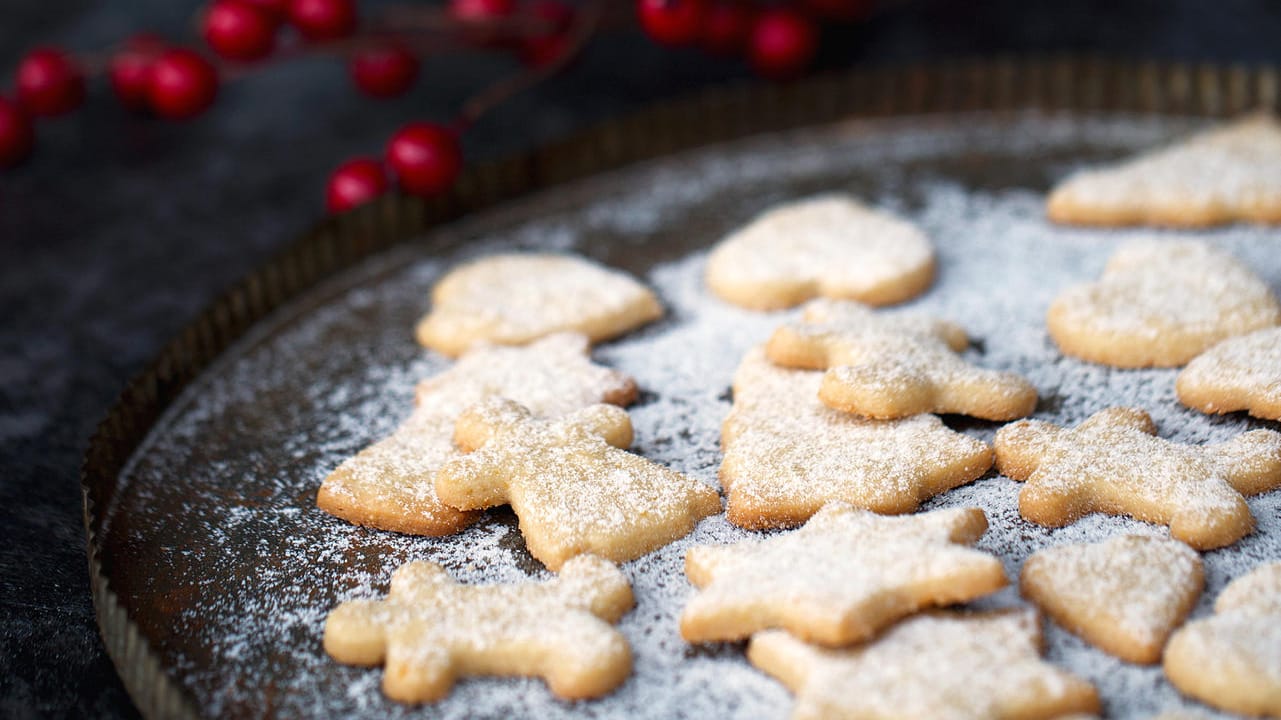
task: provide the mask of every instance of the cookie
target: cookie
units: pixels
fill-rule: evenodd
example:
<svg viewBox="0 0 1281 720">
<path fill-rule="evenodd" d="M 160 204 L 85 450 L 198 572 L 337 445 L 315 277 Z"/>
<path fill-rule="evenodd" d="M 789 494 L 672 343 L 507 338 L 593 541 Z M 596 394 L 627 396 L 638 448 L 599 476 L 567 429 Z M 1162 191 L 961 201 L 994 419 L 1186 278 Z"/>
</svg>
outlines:
<svg viewBox="0 0 1281 720">
<path fill-rule="evenodd" d="M 553 694 L 566 699 L 592 698 L 606 694 L 622 683 L 631 671 L 631 650 L 624 636 L 612 626 L 633 606 L 633 596 L 626 578 L 611 562 L 584 554 L 566 563 L 560 575 L 545 582 L 472 586 L 457 584 L 439 564 L 421 561 L 407 563 L 394 572 L 386 600 L 354 600 L 342 603 L 328 615 L 324 630 L 324 648 L 337 662 L 353 665 L 385 665 L 383 688 L 388 698 L 407 703 L 433 702 L 446 696 L 457 678 L 473 676 L 534 676 L 544 678 Z"/>
<path fill-rule="evenodd" d="M 1065 545 L 1036 551 L 1024 564 L 1020 578 L 1021 594 L 1042 609 L 1059 624 L 1104 651 L 1129 662 L 1147 664 L 1158 662 L 1168 636 L 1181 624 L 1198 601 L 1205 580 L 1200 556 L 1182 541 L 1125 534 L 1099 543 Z"/>
<path fill-rule="evenodd" d="M 1047 322 L 1050 335 L 1064 353 L 1091 362 L 1125 368 L 1181 366 L 1219 341 L 1281 323 L 1281 307 L 1263 280 L 1229 254 L 1201 242 L 1150 239 L 1127 242 L 1110 257 L 1099 281 L 1069 288 L 1058 296 L 1049 308 Z"/>
<path fill-rule="evenodd" d="M 1193 359 L 1179 375 L 1176 382 L 1178 397 L 1183 404 L 1206 413 L 1221 414 L 1243 410 L 1255 417 L 1281 421 L 1281 327 L 1273 327 L 1223 341 Z"/>
<path fill-rule="evenodd" d="M 895 419 L 922 413 L 957 413 L 990 420 L 1010 420 L 1028 415 L 1036 408 L 1037 392 L 1029 382 L 1015 374 L 982 369 L 963 361 L 957 354 L 970 344 L 964 330 L 951 323 L 914 313 L 877 314 L 863 305 L 846 301 L 816 300 L 806 306 L 803 323 L 786 324 L 774 332 L 765 348 L 770 361 L 785 367 L 826 370 L 818 396 L 828 407 L 876 419 Z"/>
<path fill-rule="evenodd" d="M 1114 226 L 1147 225 L 1182 227 L 1203 227 L 1239 221 L 1263 223 L 1281 223 L 1281 125 L 1268 113 L 1250 115 L 1108 167 L 1077 172 L 1054 188 L 1047 202 L 1048 218 L 1060 223 Z"/>
<path fill-rule="evenodd" d="M 923 233 L 908 222 L 869 208 L 848 196 L 826 195 L 793 202 L 771 209 L 721 241 L 709 256 L 705 277 L 708 287 L 724 300 L 753 310 L 771 310 L 791 307 L 818 296 L 855 300 L 874 305 L 899 303 L 923 293 L 933 282 L 935 265 L 933 248 Z"/>
<path fill-rule="evenodd" d="M 1027 482 L 1019 494 L 1019 511 L 1025 519 L 1049 527 L 1061 527 L 1093 512 L 1130 516 L 1148 522 L 1169 525 L 1172 536 L 1202 551 L 1232 544 L 1253 529 L 1253 518 L 1242 494 L 1255 494 L 1281 486 L 1281 434 L 1268 430 L 1252 430 L 1223 443 L 1198 447 L 1178 444 L 1156 437 L 1156 428 L 1149 414 L 1139 409 L 1117 407 L 1100 411 L 1071 430 L 1041 421 L 1023 420 L 999 429 L 994 440 L 997 470 L 1009 477 Z"/>
<path fill-rule="evenodd" d="M 1259 567 L 1229 584 L 1216 600 L 1214 616 L 1192 621 L 1173 635 L 1165 652 L 1164 669 L 1171 683 L 1183 693 L 1220 709 L 1255 716 L 1281 717 L 1281 562 L 1273 562 Z"/>
<path fill-rule="evenodd" d="M 454 440 L 462 449 L 475 451 L 447 463 L 438 471 L 434 485 L 442 502 L 465 511 L 509 503 L 516 514 L 530 554 L 554 571 L 578 554 L 592 553 L 617 562 L 631 560 L 688 534 L 700 519 L 721 511 L 719 495 L 713 488 L 625 450 L 632 442 L 632 427 L 626 411 L 611 405 L 594 405 L 554 421 L 538 420 L 524 407 L 510 400 L 494 399 L 468 409 L 457 421 Z"/>
<path fill-rule="evenodd" d="M 927 613 L 902 621 L 871 642 L 843 650 L 819 648 L 776 629 L 755 634 L 748 648 L 748 660 L 796 694 L 792 720 L 863 720 L 867 718 L 946 718 L 950 720 L 1041 720 L 1074 712 L 1097 713 L 1100 709 L 1097 693 L 1091 684 L 1043 661 L 1040 656 L 1042 642 L 1040 626 L 1035 614 L 1024 610 L 975 614 L 954 612 Z"/>
<path fill-rule="evenodd" d="M 491 396 L 509 397 L 528 406 L 538 416 L 555 417 L 601 402 L 627 406 L 637 395 L 636 383 L 625 374 L 591 363 L 587 338 L 573 333 L 558 333 L 523 347 L 480 347 L 467 353 L 451 368 L 418 384 L 415 410 L 394 433 L 343 462 L 323 482 L 317 496 L 318 508 L 352 523 L 410 534 L 439 536 L 453 534 L 473 522 L 478 513 L 458 510 L 441 503 L 434 490 L 435 471 L 459 454 L 452 441 L 456 419 L 467 408 Z"/>
<path fill-rule="evenodd" d="M 455 268 L 438 281 L 432 291 L 432 310 L 419 322 L 416 332 L 419 343 L 453 358 L 480 342 L 518 346 L 555 332 L 574 331 L 587 336 L 593 342 L 613 338 L 659 318 L 664 313 L 654 293 L 629 276 L 580 257 L 554 254 L 515 253 L 487 256 Z"/>
<path fill-rule="evenodd" d="M 689 642 L 741 640 L 760 630 L 779 627 L 808 642 L 836 648 L 864 640 L 898 620 L 923 608 L 965 602 L 994 592 L 1008 584 L 1001 561 L 994 556 L 969 548 L 987 530 L 986 514 L 979 508 L 957 508 L 904 517 L 885 517 L 841 503 L 828 504 L 798 531 L 758 541 L 748 541 L 726 546 L 697 546 L 688 550 L 684 559 L 687 578 L 702 591 L 688 602 L 680 620 L 681 635 Z"/>
<path fill-rule="evenodd" d="M 838 501 L 879 513 L 895 514 L 914 511 L 924 500 L 978 478 L 992 465 L 992 452 L 985 443 L 949 429 L 934 415 L 920 415 L 893 421 L 869 420 L 827 408 L 817 398 L 823 372 L 779 368 L 768 361 L 763 347 L 750 350 L 736 372 L 733 385 L 734 405 L 722 426 L 723 463 L 718 474 L 728 496 L 727 518 L 738 526 L 753 529 L 796 526 L 806 521 L 828 502 Z"/>
</svg>

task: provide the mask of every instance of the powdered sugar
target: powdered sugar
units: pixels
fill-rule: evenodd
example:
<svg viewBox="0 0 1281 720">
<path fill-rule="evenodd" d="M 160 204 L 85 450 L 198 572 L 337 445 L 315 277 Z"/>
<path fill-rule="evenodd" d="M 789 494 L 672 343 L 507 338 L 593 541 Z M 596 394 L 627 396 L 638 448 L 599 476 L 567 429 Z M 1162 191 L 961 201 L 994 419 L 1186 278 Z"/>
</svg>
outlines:
<svg viewBox="0 0 1281 720">
<path fill-rule="evenodd" d="M 1064 358 L 1046 336 L 1043 315 L 1061 289 L 1096 277 L 1119 240 L 1132 235 L 1055 227 L 1044 222 L 1042 189 L 1068 169 L 1153 145 L 1188 129 L 1188 123 L 1164 120 L 970 116 L 865 124 L 765 138 L 607 176 L 442 231 L 438 237 L 470 240 L 463 250 L 428 259 L 439 245 L 404 247 L 359 268 L 270 319 L 203 376 L 166 415 L 132 463 L 112 504 L 107 531 L 122 538 L 112 584 L 138 616 L 150 614 L 149 633 L 171 675 L 210 715 L 508 717 L 784 717 L 793 703 L 789 692 L 748 665 L 739 646 L 689 646 L 678 637 L 678 615 L 693 591 L 682 575 L 683 552 L 694 544 L 724 544 L 760 535 L 732 527 L 721 514 L 704 520 L 690 536 L 624 565 L 638 604 L 618 625 L 634 650 L 634 674 L 614 694 L 588 704 L 557 701 L 538 680 L 466 680 L 430 711 L 402 707 L 382 697 L 379 670 L 343 666 L 326 657 L 319 643 L 325 615 L 344 599 L 384 595 L 391 571 L 411 558 L 438 561 L 462 582 L 505 582 L 550 576 L 529 558 L 511 513 L 496 510 L 456 537 L 420 539 L 353 527 L 314 508 L 315 488 L 343 459 L 393 430 L 409 412 L 415 382 L 447 368 L 445 359 L 418 349 L 411 334 L 433 280 L 460 260 L 520 246 L 572 249 L 633 271 L 654 286 L 669 312 L 664 320 L 596 350 L 594 359 L 634 376 L 644 393 L 630 413 L 636 432 L 635 451 L 706 483 L 717 483 L 719 426 L 730 408 L 728 386 L 742 356 L 794 313 L 754 313 L 721 303 L 702 286 L 707 247 L 772 203 L 831 190 L 846 190 L 919 224 L 937 248 L 937 284 L 911 308 L 956 322 L 976 341 L 966 355 L 985 367 L 1016 372 L 1033 381 L 1043 399 L 1036 417 L 1068 426 L 1111 404 L 1137 405 L 1151 412 L 1165 438 L 1188 443 L 1218 442 L 1263 423 L 1238 416 L 1208 417 L 1176 403 L 1172 370 L 1119 371 Z M 982 506 L 992 526 L 978 546 L 1001 557 L 1011 578 L 1033 549 L 1156 528 L 1125 518 L 1094 515 L 1055 531 L 1023 521 L 1017 510 L 1018 482 L 991 476 L 938 496 L 925 507 Z M 1138 718 L 1183 704 L 1157 668 L 1126 665 L 1047 622 L 1048 659 L 1097 684 L 1111 717 Z M 1231 547 L 1206 554 L 1207 592 L 1195 614 L 1200 616 L 1226 581 L 1281 553 L 1281 492 L 1249 499 L 1259 529 Z M 1198 235 L 1241 259 L 1275 289 L 1281 286 L 1280 231 L 1241 225 Z M 991 440 L 996 424 L 949 417 L 948 423 L 976 439 Z M 984 608 L 1021 604 L 1013 588 L 978 603 Z M 147 583 L 117 579 L 125 566 Z"/>
</svg>

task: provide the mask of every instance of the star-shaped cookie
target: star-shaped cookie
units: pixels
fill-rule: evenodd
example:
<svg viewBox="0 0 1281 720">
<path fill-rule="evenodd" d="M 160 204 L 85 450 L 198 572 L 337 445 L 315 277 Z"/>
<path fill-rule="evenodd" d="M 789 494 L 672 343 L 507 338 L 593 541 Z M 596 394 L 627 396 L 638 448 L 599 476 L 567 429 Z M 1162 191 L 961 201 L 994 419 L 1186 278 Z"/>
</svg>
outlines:
<svg viewBox="0 0 1281 720">
<path fill-rule="evenodd" d="M 1182 692 L 1218 708 L 1253 716 L 1281 717 L 1281 561 L 1260 566 L 1229 584 L 1215 601 L 1215 615 L 1190 622 L 1173 635 L 1165 652 L 1164 667 L 1167 677 Z"/>
<path fill-rule="evenodd" d="M 1018 375 L 979 368 L 961 359 L 957 353 L 969 345 L 965 331 L 952 323 L 916 314 L 902 313 L 879 314 L 862 305 L 846 301 L 816 300 L 806 306 L 803 323 L 786 324 L 775 331 L 765 348 L 770 361 L 785 367 L 826 370 L 818 396 L 828 407 L 876 419 L 895 419 L 923 413 L 959 413 L 990 420 L 1010 420 L 1028 415 L 1034 410 L 1038 396 L 1034 387 Z"/>
<path fill-rule="evenodd" d="M 593 343 L 615 337 L 661 317 L 663 310 L 653 292 L 629 276 L 580 257 L 556 254 L 512 253 L 484 257 L 455 268 L 437 282 L 432 291 L 432 308 L 416 327 L 420 344 L 449 356 L 457 356 L 480 342 L 518 346 L 555 332 L 572 331 L 586 335 Z"/>
<path fill-rule="evenodd" d="M 1179 399 L 1186 405 L 1204 412 L 1221 414 L 1245 409 L 1252 416 L 1281 421 L 1281 327 L 1273 327 L 1223 341 L 1192 360 L 1177 378 L 1176 387 Z"/>
<path fill-rule="evenodd" d="M 940 612 L 917 615 L 894 626 L 872 642 L 839 651 L 810 645 L 780 630 L 770 630 L 753 636 L 747 654 L 753 665 L 771 675 L 796 694 L 792 720 L 844 720 L 928 718 L 943 720 L 1036 720 L 1054 718 L 1073 712 L 1097 713 L 1100 709 L 1096 690 L 1087 682 L 1040 660 L 1041 632 L 1034 612 L 1010 611 L 977 614 Z"/>
<path fill-rule="evenodd" d="M 484 675 L 544 677 L 554 695 L 569 699 L 596 697 L 608 693 L 625 679 L 631 669 L 631 651 L 624 636 L 611 626 L 632 607 L 633 597 L 627 580 L 613 563 L 585 554 L 566 563 L 559 576 L 542 583 L 472 586 L 457 584 L 439 564 L 421 561 L 408 563 L 394 572 L 386 600 L 354 600 L 342 603 L 326 619 L 323 647 L 338 662 L 355 665 L 385 665 L 383 688 L 388 697 L 406 703 L 431 702 L 445 697 L 458 677 Z"/>
<path fill-rule="evenodd" d="M 994 556 L 969 548 L 987 529 L 986 515 L 980 508 L 945 509 L 913 516 L 887 517 L 832 502 L 795 532 L 758 541 L 748 541 L 726 546 L 697 546 L 686 551 L 685 574 L 700 591 L 685 607 L 680 626 L 682 636 L 689 642 L 741 640 L 760 630 L 779 627 L 806 641 L 833 647 L 845 646 L 868 638 L 897 620 L 923 608 L 965 602 L 997 591 L 1008 583 L 1001 562 Z"/>
<path fill-rule="evenodd" d="M 1047 203 L 1047 214 L 1052 220 L 1063 223 L 1116 226 L 1143 225 L 1202 227 L 1239 221 L 1267 223 L 1281 223 L 1281 126 L 1272 115 L 1258 112 L 1108 167 L 1075 173 L 1052 190 Z"/>
<path fill-rule="evenodd" d="M 475 451 L 450 461 L 438 471 L 435 482 L 436 492 L 444 503 L 466 511 L 509 503 L 516 514 L 530 554 L 553 570 L 580 553 L 593 553 L 617 562 L 633 559 L 686 535 L 700 519 L 721 511 L 719 494 L 709 486 L 625 450 L 632 442 L 632 427 L 626 411 L 611 405 L 594 405 L 554 421 L 538 420 L 524 407 L 510 400 L 493 399 L 469 409 L 457 421 L 454 440 L 462 449 Z"/>
<path fill-rule="evenodd" d="M 719 475 L 728 497 L 727 518 L 738 526 L 756 529 L 800 525 L 830 501 L 842 501 L 859 508 L 890 514 L 913 511 L 928 498 L 976 479 L 992 465 L 992 451 L 982 442 L 949 429 L 934 415 L 920 415 L 893 421 L 869 420 L 833 410 L 821 404 L 817 396 L 823 372 L 779 368 L 766 359 L 764 348 L 758 346 L 744 358 L 734 377 L 734 406 L 722 426 L 723 461 Z"/>
<path fill-rule="evenodd" d="M 1140 409 L 1117 407 L 1100 411 L 1072 430 L 1036 420 L 1019 421 L 1001 428 L 994 441 L 997 470 L 1011 478 L 1028 482 L 1019 493 L 1019 511 L 1025 519 L 1050 527 L 1064 526 L 1091 512 L 1130 516 L 1148 522 L 1169 525 L 1172 536 L 1202 551 L 1232 544 L 1253 529 L 1253 518 L 1242 494 L 1253 494 L 1281 486 L 1281 434 L 1268 430 L 1253 430 L 1218 445 L 1198 446 L 1179 445 L 1154 436 L 1157 431 L 1150 416 Z"/>
<path fill-rule="evenodd" d="M 575 333 L 558 333 L 523 347 L 480 347 L 467 353 L 451 368 L 418 384 L 413 414 L 391 435 L 341 463 L 322 483 L 316 502 L 323 511 L 357 524 L 411 534 L 440 536 L 455 533 L 470 524 L 478 514 L 449 507 L 439 501 L 433 486 L 436 470 L 459 454 L 452 441 L 456 419 L 468 407 L 492 396 L 509 397 L 528 406 L 537 416 L 557 417 L 596 403 L 630 404 L 638 394 L 635 382 L 626 374 L 591 363 L 587 338 Z"/>
<path fill-rule="evenodd" d="M 1184 543 L 1170 539 L 1125 534 L 1099 543 L 1065 545 L 1039 550 L 1024 563 L 1020 578 L 1021 593 L 1062 625 L 1108 653 L 1130 662 L 1145 664 L 1158 662 L 1167 638 L 1195 606 L 1205 581 L 1200 556 Z"/>
<path fill-rule="evenodd" d="M 1049 333 L 1063 353 L 1089 361 L 1123 368 L 1180 366 L 1221 340 L 1281 323 L 1281 306 L 1264 281 L 1228 253 L 1201 242 L 1157 238 L 1129 241 L 1111 256 L 1099 281 L 1068 288 L 1053 301 L 1046 316 Z"/>
<path fill-rule="evenodd" d="M 716 294 L 727 301 L 754 310 L 769 310 L 790 307 L 817 296 L 850 299 L 875 305 L 899 303 L 922 293 L 933 282 L 935 262 L 932 246 L 923 233 L 908 222 L 870 208 L 848 196 L 826 195 L 797 201 L 773 208 L 721 241 L 709 256 L 705 281 Z"/>
</svg>

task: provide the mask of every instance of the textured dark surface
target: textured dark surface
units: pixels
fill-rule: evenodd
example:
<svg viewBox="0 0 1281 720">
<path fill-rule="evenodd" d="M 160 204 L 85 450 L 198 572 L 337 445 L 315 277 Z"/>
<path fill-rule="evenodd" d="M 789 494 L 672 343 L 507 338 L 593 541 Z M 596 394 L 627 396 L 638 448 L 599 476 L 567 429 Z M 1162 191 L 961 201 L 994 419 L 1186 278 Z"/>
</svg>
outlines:
<svg viewBox="0 0 1281 720">
<path fill-rule="evenodd" d="M 377 104 L 354 94 L 340 65 L 320 58 L 270 68 L 227 87 L 215 110 L 195 122 L 174 125 L 136 118 L 118 109 L 99 83 L 81 113 L 40 125 L 40 146 L 31 164 L 0 177 L 0 568 L 0 717 L 132 716 L 131 707 L 97 638 L 85 569 L 77 470 L 85 440 L 123 385 L 202 305 L 318 218 L 325 175 L 351 154 L 377 152 L 387 134 L 408 118 L 447 118 L 469 92 L 513 69 L 495 56 L 469 55 L 431 61 L 412 96 Z M 824 65 L 1019 51 L 1091 50 L 1163 58 L 1277 62 L 1281 12 L 1263 0 L 1051 4 L 911 0 L 862 27 L 832 35 L 823 52 Z M 744 76 L 738 65 L 689 52 L 657 51 L 632 31 L 614 31 L 568 73 L 509 103 L 482 121 L 466 139 L 473 159 L 505 155 L 650 102 Z M 25 49 L 42 41 L 82 49 L 101 48 L 141 27 L 181 36 L 195 4 L 165 1 L 33 3 L 0 1 L 0 67 L 9 68 Z"/>
</svg>

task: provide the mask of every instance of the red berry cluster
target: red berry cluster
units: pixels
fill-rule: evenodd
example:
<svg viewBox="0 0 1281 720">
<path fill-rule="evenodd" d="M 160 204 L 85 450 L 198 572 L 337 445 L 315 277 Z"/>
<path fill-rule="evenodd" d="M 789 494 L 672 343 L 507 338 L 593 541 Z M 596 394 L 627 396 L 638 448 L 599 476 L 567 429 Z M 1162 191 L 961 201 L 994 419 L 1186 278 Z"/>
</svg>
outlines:
<svg viewBox="0 0 1281 720">
<path fill-rule="evenodd" d="M 221 82 L 257 62 L 300 52 L 326 52 L 344 57 L 357 90 L 374 98 L 401 96 L 413 86 L 419 71 L 418 50 L 436 51 L 442 30 L 455 42 L 514 53 L 530 69 L 475 96 L 449 125 L 421 122 L 406 124 L 390 138 L 381 160 L 363 156 L 343 162 L 329 178 L 326 204 L 332 212 L 343 212 L 385 193 L 394 182 L 403 192 L 428 197 L 450 188 L 463 166 L 458 133 L 500 100 L 557 68 L 572 56 L 611 0 L 585 0 L 597 13 L 560 0 L 450 0 L 443 10 L 430 6 L 389 7 L 362 26 L 355 0 L 211 0 L 198 17 L 200 33 L 211 54 L 174 44 L 148 32 L 135 35 L 103 59 L 79 58 L 56 48 L 38 48 L 25 55 L 17 69 L 12 99 L 0 93 L 0 168 L 18 164 L 31 153 L 35 140 L 34 118 L 67 114 L 85 101 L 86 77 L 104 74 L 122 105 L 164 118 L 181 119 L 199 115 L 215 102 Z M 643 31 L 660 44 L 700 46 L 713 54 L 744 54 L 761 75 L 780 79 L 796 75 L 809 65 L 818 47 L 818 22 L 825 19 L 858 20 L 871 12 L 871 0 L 635 0 Z"/>
<path fill-rule="evenodd" d="M 863 19 L 871 14 L 875 0 L 808 0 L 759 6 L 749 0 L 636 0 L 637 14 L 642 28 L 653 41 L 666 46 L 698 46 L 716 55 L 745 55 L 759 75 L 774 79 L 786 79 L 801 74 L 812 62 L 819 46 L 819 22 L 825 20 L 850 22 Z"/>
<path fill-rule="evenodd" d="M 384 159 L 402 190 L 413 195 L 430 196 L 443 192 L 451 186 L 462 168 L 462 156 L 456 133 L 449 128 L 433 123 L 415 122 L 404 126 L 392 136 L 386 148 Z M 329 179 L 326 192 L 326 204 L 330 212 L 342 212 L 363 204 L 385 193 L 390 188 L 383 164 L 374 158 L 358 157 L 345 162 L 336 169 Z"/>
<path fill-rule="evenodd" d="M 439 194 L 451 186 L 461 170 L 463 161 L 457 128 L 466 124 L 460 119 L 450 127 L 434 123 L 414 122 L 401 127 L 388 141 L 382 161 L 371 157 L 357 157 L 342 163 L 330 176 L 326 190 L 326 203 L 330 213 L 342 212 L 367 203 L 390 189 L 389 173 L 403 192 L 424 197 Z M 514 49 L 524 63 L 536 68 L 546 66 L 569 52 L 570 30 L 576 16 L 573 7 L 559 0 L 531 0 L 518 4 L 517 0 L 451 0 L 448 7 L 451 18 L 463 26 L 464 36 L 471 43 L 486 47 Z M 360 53 L 352 61 L 352 73 L 359 87 L 368 94 L 378 96 L 399 94 L 401 83 L 410 84 L 418 68 L 411 55 L 403 49 L 392 47 Z M 496 30 L 497 24 L 519 17 L 533 21 L 534 31 L 522 34 L 514 44 Z"/>
</svg>

